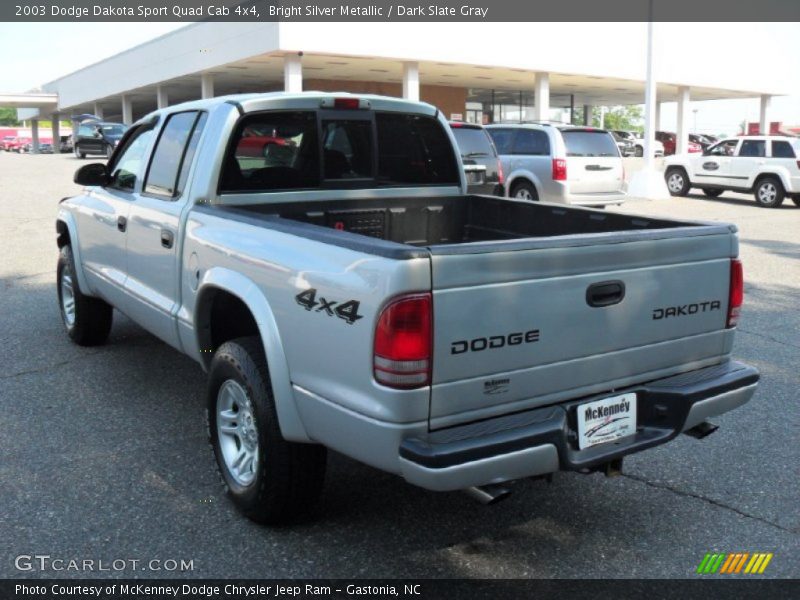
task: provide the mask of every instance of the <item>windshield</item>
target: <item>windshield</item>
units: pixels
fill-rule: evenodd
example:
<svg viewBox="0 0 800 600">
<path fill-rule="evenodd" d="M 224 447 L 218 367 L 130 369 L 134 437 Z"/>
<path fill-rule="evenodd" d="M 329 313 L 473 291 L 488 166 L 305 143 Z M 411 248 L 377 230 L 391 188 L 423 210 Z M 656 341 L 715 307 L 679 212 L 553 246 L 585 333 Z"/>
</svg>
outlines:
<svg viewBox="0 0 800 600">
<path fill-rule="evenodd" d="M 563 130 L 562 133 L 565 143 L 568 157 L 615 157 L 619 156 L 619 151 L 612 136 L 603 131 L 571 130 Z"/>
<path fill-rule="evenodd" d="M 461 154 L 463 158 L 494 156 L 494 150 L 486 132 L 482 129 L 462 127 L 454 127 L 452 130 Z"/>
</svg>

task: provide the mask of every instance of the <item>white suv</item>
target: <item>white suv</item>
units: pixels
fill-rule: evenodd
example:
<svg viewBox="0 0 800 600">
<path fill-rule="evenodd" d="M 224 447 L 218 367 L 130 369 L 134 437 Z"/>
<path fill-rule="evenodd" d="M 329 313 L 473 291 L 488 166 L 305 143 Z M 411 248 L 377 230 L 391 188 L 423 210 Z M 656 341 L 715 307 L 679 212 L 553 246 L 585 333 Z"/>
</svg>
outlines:
<svg viewBox="0 0 800 600">
<path fill-rule="evenodd" d="M 537 124 L 497 124 L 485 126 L 496 145 L 506 179 L 506 195 L 517 199 L 589 206 L 603 206 L 611 204 L 621 204 L 625 200 L 623 163 L 616 141 L 608 131 L 594 128 Z"/>
<path fill-rule="evenodd" d="M 794 203 L 800 207 L 800 139 L 780 136 L 743 136 L 723 140 L 709 147 L 700 155 L 676 155 L 666 159 L 665 179 L 670 193 L 675 196 L 686 196 L 692 187 L 699 188 L 709 197 L 717 197 L 724 191 L 753 193 L 758 204 L 764 207 L 774 208 L 780 206 L 786 196 L 791 197 Z"/>
</svg>

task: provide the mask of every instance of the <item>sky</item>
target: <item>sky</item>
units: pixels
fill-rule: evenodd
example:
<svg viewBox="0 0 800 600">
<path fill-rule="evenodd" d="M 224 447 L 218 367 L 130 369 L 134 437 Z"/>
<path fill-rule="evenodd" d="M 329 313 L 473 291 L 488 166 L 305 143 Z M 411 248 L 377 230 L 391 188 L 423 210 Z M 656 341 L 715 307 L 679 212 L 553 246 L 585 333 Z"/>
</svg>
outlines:
<svg viewBox="0 0 800 600">
<path fill-rule="evenodd" d="M 181 27 L 186 23 L 24 23 L 20 24 L 0 23 L 0 56 L 6 57 L 0 75 L 0 92 L 18 92 L 31 90 L 47 82 Z M 716 134 L 735 134 L 743 120 L 759 121 L 759 101 L 755 99 L 693 102 L 690 108 L 690 127 L 694 131 Z M 800 89 L 797 95 L 773 98 L 770 114 L 771 120 L 783 122 L 788 125 L 800 125 Z M 663 103 L 661 116 L 663 129 L 675 131 L 677 114 L 675 103 Z M 782 77 L 779 65 L 766 63 L 764 68 L 775 68 L 775 77 Z M 699 45 L 698 56 L 707 51 L 709 46 Z"/>
</svg>

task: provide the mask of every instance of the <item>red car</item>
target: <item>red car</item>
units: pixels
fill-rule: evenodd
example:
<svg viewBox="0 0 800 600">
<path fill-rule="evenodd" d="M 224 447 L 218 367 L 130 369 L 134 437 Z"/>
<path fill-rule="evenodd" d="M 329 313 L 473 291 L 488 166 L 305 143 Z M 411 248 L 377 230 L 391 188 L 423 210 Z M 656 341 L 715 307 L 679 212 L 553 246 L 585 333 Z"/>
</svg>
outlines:
<svg viewBox="0 0 800 600">
<path fill-rule="evenodd" d="M 24 148 L 31 140 L 30 138 L 16 137 L 13 140 L 6 143 L 6 150 L 10 152 L 24 153 Z"/>
<path fill-rule="evenodd" d="M 676 150 L 677 138 L 676 134 L 670 132 L 656 131 L 655 138 L 663 144 L 664 148 L 664 155 L 667 156 L 675 154 Z M 688 153 L 700 153 L 704 150 L 701 145 L 689 140 L 687 148 Z"/>
</svg>

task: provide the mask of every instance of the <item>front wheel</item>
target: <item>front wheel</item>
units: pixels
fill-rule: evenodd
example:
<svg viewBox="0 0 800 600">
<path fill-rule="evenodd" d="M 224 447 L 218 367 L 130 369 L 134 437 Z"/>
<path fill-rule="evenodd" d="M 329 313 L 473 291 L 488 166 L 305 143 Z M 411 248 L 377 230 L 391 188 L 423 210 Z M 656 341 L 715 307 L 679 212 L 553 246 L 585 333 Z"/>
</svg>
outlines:
<svg viewBox="0 0 800 600">
<path fill-rule="evenodd" d="M 535 188 L 530 182 L 522 181 L 514 185 L 511 191 L 511 197 L 518 200 L 531 201 L 538 201 L 538 195 Z"/>
<path fill-rule="evenodd" d="M 77 344 L 83 346 L 91 346 L 103 344 L 108 337 L 113 321 L 113 308 L 101 299 L 84 295 L 80 288 L 76 275 L 74 258 L 70 245 L 65 245 L 61 250 L 57 266 L 57 291 L 62 321 L 70 338 Z"/>
<path fill-rule="evenodd" d="M 263 524 L 280 524 L 295 521 L 309 514 L 321 494 L 326 466 L 327 450 L 319 445 L 287 442 L 281 434 L 263 346 L 259 337 L 253 336 L 226 342 L 216 351 L 210 366 L 207 393 L 207 411 L 210 442 L 227 492 L 237 507 L 250 519 Z"/>
<path fill-rule="evenodd" d="M 782 204 L 785 197 L 785 192 L 781 183 L 776 177 L 765 177 L 756 184 L 754 196 L 759 205 L 768 208 L 777 208 Z"/>
<path fill-rule="evenodd" d="M 679 168 L 669 168 L 665 175 L 665 179 L 669 193 L 673 196 L 687 196 L 691 186 L 688 177 L 683 169 Z"/>
</svg>

